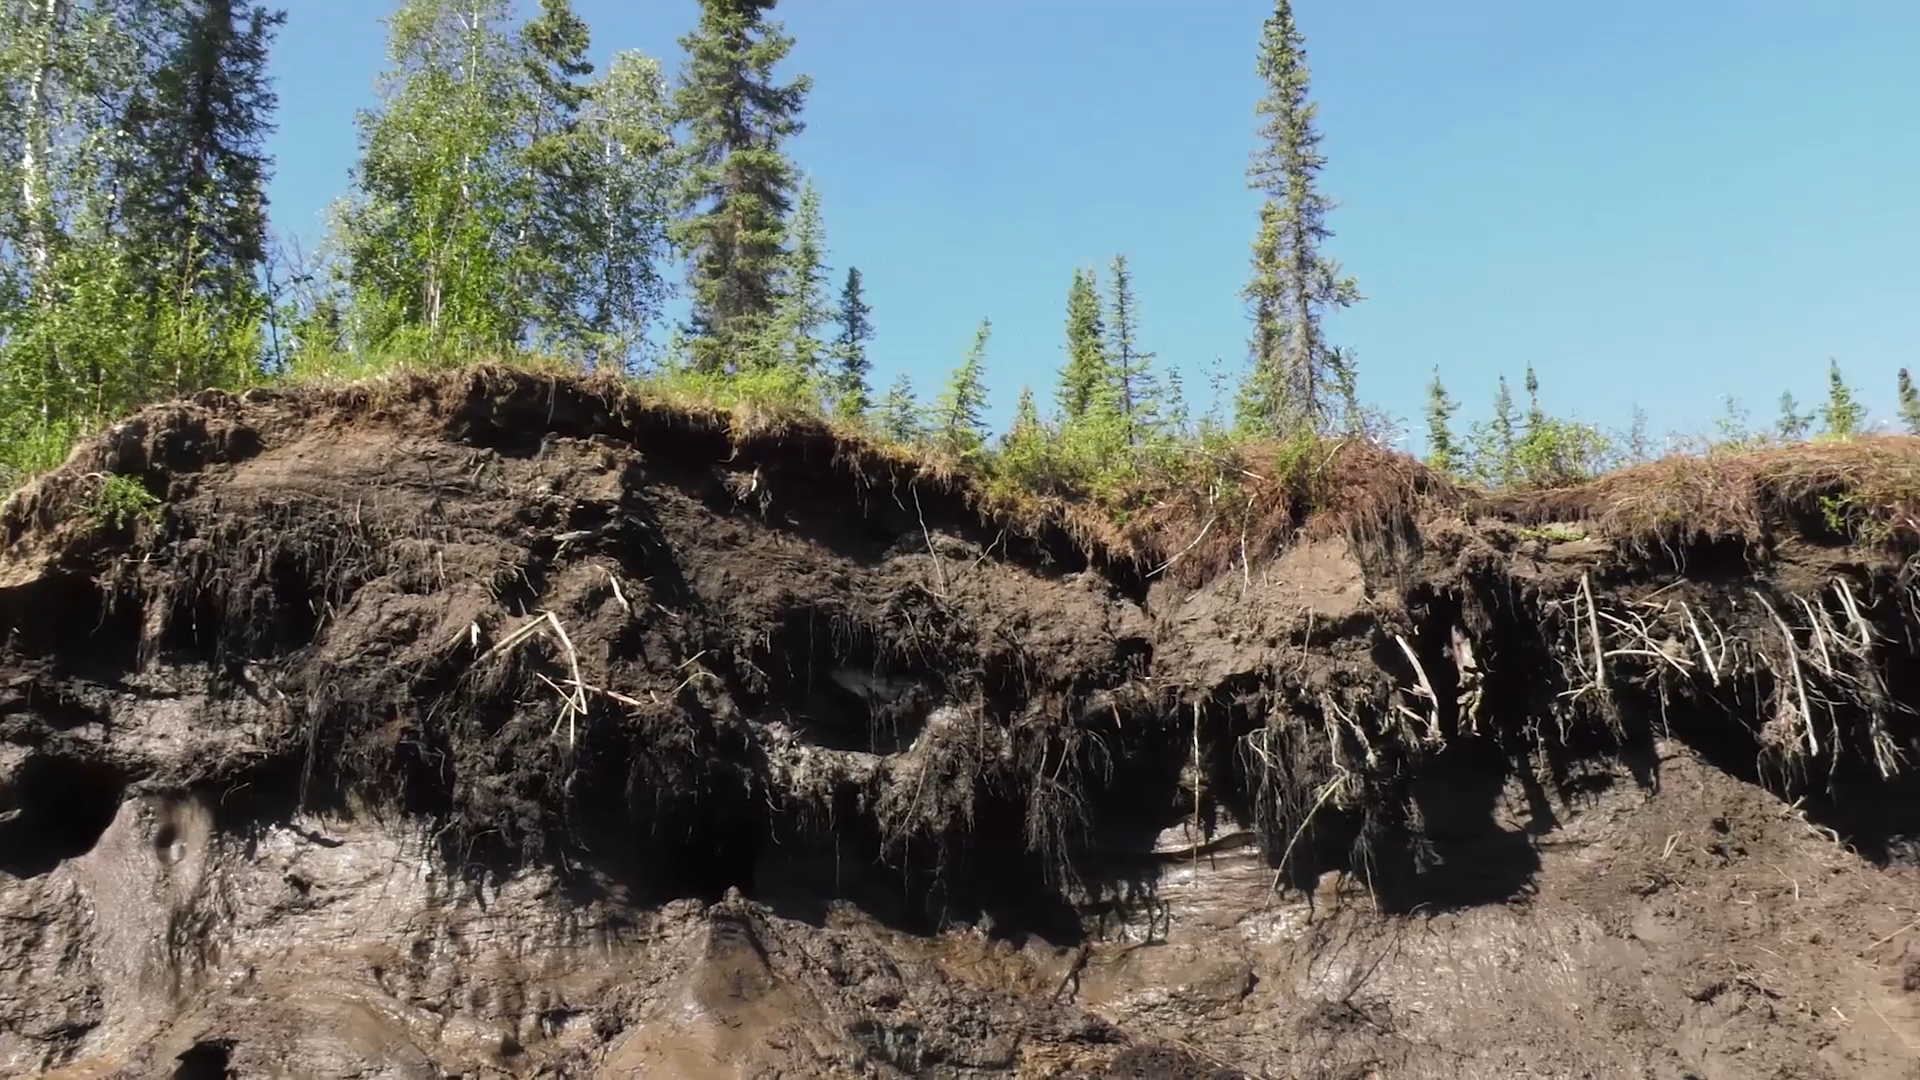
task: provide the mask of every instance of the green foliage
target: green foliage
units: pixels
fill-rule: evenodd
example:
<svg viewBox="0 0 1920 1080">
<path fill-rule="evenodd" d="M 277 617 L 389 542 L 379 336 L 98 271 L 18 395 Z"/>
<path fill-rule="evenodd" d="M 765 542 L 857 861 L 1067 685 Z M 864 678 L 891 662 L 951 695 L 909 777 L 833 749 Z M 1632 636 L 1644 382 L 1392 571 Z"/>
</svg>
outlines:
<svg viewBox="0 0 1920 1080">
<path fill-rule="evenodd" d="M 1429 385 L 1426 412 L 1428 434 L 1426 463 L 1436 471 L 1446 476 L 1457 478 L 1463 475 L 1463 455 L 1452 434 L 1451 419 L 1458 407 L 1444 388 L 1437 366 Z"/>
<path fill-rule="evenodd" d="M 1158 420 L 1156 402 L 1159 390 L 1150 364 L 1155 355 L 1138 348 L 1138 303 L 1133 291 L 1131 271 L 1124 255 L 1114 256 L 1110 269 L 1110 314 L 1107 326 L 1109 340 L 1105 349 L 1107 386 L 1100 395 L 1102 407 L 1111 410 L 1119 427 L 1121 441 L 1126 447 L 1138 449 L 1154 435 Z"/>
<path fill-rule="evenodd" d="M 1633 410 L 1629 429 L 1621 441 L 1626 464 L 1637 464 L 1653 460 L 1655 451 L 1648 429 L 1648 418 L 1644 408 L 1636 405 Z"/>
<path fill-rule="evenodd" d="M 1790 390 L 1782 393 L 1779 403 L 1779 414 L 1776 420 L 1774 433 L 1779 440 L 1786 442 L 1796 442 L 1806 439 L 1810 431 L 1814 418 L 1813 414 L 1801 411 L 1795 398 Z"/>
<path fill-rule="evenodd" d="M 60 3 L 0 5 L 0 289 L 0 471 L 10 485 L 64 455 L 67 439 L 154 397 L 208 386 L 239 386 L 257 375 L 262 357 L 261 324 L 267 308 L 255 278 L 264 257 L 264 157 L 258 149 L 274 102 L 262 69 L 277 15 L 222 0 L 64 0 Z"/>
<path fill-rule="evenodd" d="M 1897 372 L 1897 410 L 1903 427 L 1908 434 L 1920 435 L 1920 392 L 1916 392 L 1915 386 L 1908 369 L 1903 367 Z"/>
<path fill-rule="evenodd" d="M 1094 271 L 1076 267 L 1069 291 L 1067 309 L 1067 362 L 1061 373 L 1057 399 L 1063 420 L 1069 422 L 1081 419 L 1092 409 L 1103 390 L 1111 381 L 1103 316 Z"/>
<path fill-rule="evenodd" d="M 0 416 L 0 494 L 12 492 L 39 474 L 52 470 L 62 464 L 84 430 L 68 420 L 36 424 L 35 418 L 16 414 Z"/>
<path fill-rule="evenodd" d="M 891 441 L 904 445 L 915 445 L 925 437 L 925 429 L 910 376 L 902 372 L 891 385 L 879 408 L 879 427 L 882 434 Z"/>
<path fill-rule="evenodd" d="M 830 320 L 825 264 L 825 243 L 819 193 L 810 180 L 803 185 L 789 228 L 791 243 L 781 272 L 774 324 L 778 362 L 812 374 L 823 368 L 830 351 L 819 335 Z"/>
<path fill-rule="evenodd" d="M 1260 145 L 1248 174 L 1249 186 L 1265 194 L 1252 253 L 1252 277 L 1244 293 L 1252 314 L 1251 367 L 1236 404 L 1239 429 L 1267 435 L 1330 430 L 1335 402 L 1328 396 L 1339 359 L 1325 340 L 1321 322 L 1326 311 L 1344 308 L 1360 300 L 1357 284 L 1320 250 L 1332 234 L 1324 220 L 1333 203 L 1315 188 L 1319 171 L 1324 167 L 1302 38 L 1292 13 L 1290 0 L 1278 0 L 1274 13 L 1264 24 L 1257 69 L 1268 91 L 1257 106 Z"/>
<path fill-rule="evenodd" d="M 1524 379 L 1529 402 L 1524 419 L 1519 415 L 1506 377 L 1500 378 L 1490 420 L 1473 425 L 1470 435 L 1468 460 L 1460 464 L 1461 471 L 1488 489 L 1541 488 L 1563 486 L 1586 481 L 1614 466 L 1622 454 L 1617 440 L 1595 424 L 1551 416 L 1540 402 L 1538 374 L 1529 366 Z M 1431 431 L 1434 391 L 1430 388 L 1429 418 Z"/>
<path fill-rule="evenodd" d="M 1827 438 L 1845 439 L 1860 433 L 1865 425 L 1865 409 L 1857 401 L 1843 379 L 1837 360 L 1829 360 L 1828 397 L 1821 411 L 1824 434 Z"/>
<path fill-rule="evenodd" d="M 778 24 L 766 20 L 776 0 L 703 0 L 698 28 L 680 40 L 688 56 L 673 106 L 688 132 L 682 155 L 686 171 L 678 202 L 684 215 L 674 224 L 673 239 L 689 255 L 694 364 L 705 371 L 721 371 L 768 359 L 762 345 L 777 308 L 794 169 L 781 150 L 784 142 L 804 129 L 799 114 L 811 82 L 803 75 L 782 86 L 772 73 L 794 44 Z"/>
<path fill-rule="evenodd" d="M 86 514 L 100 527 L 117 530 L 128 527 L 140 520 L 157 520 L 160 502 L 136 478 L 115 474 L 102 476 L 99 488 L 86 504 Z"/>
<path fill-rule="evenodd" d="M 863 416 L 871 406 L 871 391 L 869 383 L 871 363 L 867 353 L 867 344 L 873 336 L 871 310 L 865 301 L 860 270 L 849 266 L 839 300 L 838 320 L 839 332 L 832 349 L 836 372 L 833 389 L 837 412 L 844 417 Z"/>
<path fill-rule="evenodd" d="M 349 349 L 369 352 L 472 357 L 537 346 L 578 354 L 587 362 L 628 365 L 667 292 L 654 263 L 663 250 L 673 180 L 665 82 L 656 63 L 635 53 L 618 53 L 603 79 L 587 84 L 587 31 L 564 0 L 545 0 L 540 14 L 514 33 L 508 0 L 407 0 L 390 20 L 389 65 L 381 80 L 381 103 L 361 117 L 361 152 L 352 197 L 336 210 L 335 241 L 347 304 L 344 332 Z"/>
<path fill-rule="evenodd" d="M 244 316 L 253 314 L 267 252 L 266 182 L 271 167 L 263 146 L 277 101 L 266 72 L 272 39 L 286 14 L 229 0 L 192 0 L 164 11 L 168 49 L 157 70 L 132 92 L 123 123 L 132 152 L 122 163 L 123 199 L 120 212 L 139 287 L 159 303 L 184 304 L 190 297 L 214 297 Z"/>
<path fill-rule="evenodd" d="M 1010 427 L 1002 438 L 995 464 L 1001 472 L 1032 488 L 1040 488 L 1045 485 L 1054 453 L 1052 434 L 1046 428 L 1040 416 L 1031 387 L 1023 386 Z"/>
<path fill-rule="evenodd" d="M 1537 420 L 1530 420 L 1524 435 L 1515 448 L 1514 470 L 1523 486 L 1537 488 L 1566 486 L 1588 481 L 1610 469 L 1616 450 L 1613 440 L 1602 429 L 1589 423 L 1550 417 L 1542 413 Z"/>
<path fill-rule="evenodd" d="M 939 448 L 964 460 L 979 456 L 986 444 L 986 430 L 983 417 L 986 401 L 984 378 L 986 348 L 991 334 L 991 321 L 983 319 L 977 327 L 974 339 L 962 364 L 950 374 L 946 388 L 937 400 L 930 417 L 931 435 Z"/>
<path fill-rule="evenodd" d="M 1519 429 L 1512 395 L 1505 376 L 1500 375 L 1491 420 L 1472 425 L 1469 436 L 1473 461 L 1472 473 L 1477 482 L 1488 488 L 1509 488 L 1519 480 L 1518 449 Z"/>
</svg>

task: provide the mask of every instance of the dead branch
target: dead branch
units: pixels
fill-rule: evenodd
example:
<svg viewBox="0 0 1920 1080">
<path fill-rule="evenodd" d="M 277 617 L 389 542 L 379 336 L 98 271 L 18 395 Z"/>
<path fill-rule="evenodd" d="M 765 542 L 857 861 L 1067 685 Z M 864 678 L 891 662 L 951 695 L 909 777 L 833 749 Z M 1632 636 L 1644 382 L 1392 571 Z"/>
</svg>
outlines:
<svg viewBox="0 0 1920 1080">
<path fill-rule="evenodd" d="M 483 663 L 514 648 L 537 633 L 550 630 L 555 636 L 568 663 L 572 690 L 565 690 L 543 675 L 539 677 L 561 695 L 562 707 L 551 734 L 557 736 L 561 723 L 567 725 L 569 749 L 577 743 L 577 719 L 587 713 L 586 684 L 582 677 L 576 650 L 562 623 L 553 612 L 547 611 L 522 625 L 479 657 L 476 663 Z M 477 641 L 477 622 L 473 631 Z"/>
</svg>

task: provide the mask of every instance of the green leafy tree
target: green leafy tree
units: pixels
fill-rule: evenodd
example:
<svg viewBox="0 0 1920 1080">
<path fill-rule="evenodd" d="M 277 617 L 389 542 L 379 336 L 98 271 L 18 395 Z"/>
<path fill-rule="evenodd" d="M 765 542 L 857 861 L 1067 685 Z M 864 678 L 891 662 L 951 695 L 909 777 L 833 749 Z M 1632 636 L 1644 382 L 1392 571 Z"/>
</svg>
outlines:
<svg viewBox="0 0 1920 1080">
<path fill-rule="evenodd" d="M 1111 381 L 1106 346 L 1106 336 L 1095 274 L 1089 270 L 1076 268 L 1069 291 L 1067 310 L 1067 362 L 1061 373 L 1057 398 L 1062 420 L 1070 424 L 1085 417 Z"/>
<path fill-rule="evenodd" d="M 631 368 L 668 293 L 658 268 L 677 186 L 665 81 L 656 62 L 634 52 L 618 52 L 599 79 L 586 58 L 590 34 L 567 0 L 543 0 L 537 15 L 515 30 L 509 0 L 406 0 L 389 20 L 389 54 L 378 106 L 361 115 L 361 152 L 351 197 L 336 212 L 335 246 L 350 307 L 346 337 L 360 351 L 418 353 L 437 358 L 543 345 L 597 364 Z"/>
<path fill-rule="evenodd" d="M 931 418 L 932 434 L 940 448 L 963 459 L 976 456 L 985 445 L 986 431 L 983 417 L 986 401 L 984 378 L 986 348 L 991 334 L 991 322 L 983 318 L 976 331 L 975 336 L 962 364 L 951 373 L 946 388 L 936 401 Z"/>
<path fill-rule="evenodd" d="M 873 336 L 871 311 L 864 298 L 862 276 L 857 268 L 849 267 L 840 295 L 838 317 L 839 332 L 832 349 L 836 366 L 835 389 L 836 407 L 843 416 L 861 416 L 872 406 L 869 382 L 871 363 L 867 353 L 867 344 Z"/>
<path fill-rule="evenodd" d="M 1337 361 L 1323 334 L 1323 315 L 1359 301 L 1357 284 L 1320 250 L 1332 234 L 1324 219 L 1333 204 L 1315 186 L 1326 159 L 1320 149 L 1303 40 L 1288 0 L 1280 0 L 1264 25 L 1257 68 L 1267 90 L 1258 107 L 1260 146 L 1248 173 L 1249 186 L 1265 194 L 1252 253 L 1252 277 L 1245 291 L 1252 315 L 1251 370 L 1238 398 L 1239 425 L 1246 430 L 1278 435 L 1329 429 L 1334 402 L 1329 399 L 1330 359 Z"/>
<path fill-rule="evenodd" d="M 360 116 L 361 156 L 353 174 L 355 192 L 336 214 L 336 232 L 354 302 L 355 335 L 365 348 L 408 347 L 435 354 L 499 349 L 521 343 L 535 311 L 511 225 L 522 219 L 513 197 L 524 181 L 517 148 L 523 67 L 508 30 L 509 0 L 406 0 L 389 19 L 388 67 L 380 79 L 381 103 Z"/>
<path fill-rule="evenodd" d="M 1140 350 L 1137 340 L 1139 318 L 1137 300 L 1133 292 L 1131 271 L 1124 255 L 1114 256 L 1110 269 L 1110 313 L 1106 329 L 1109 338 L 1105 353 L 1109 387 L 1106 396 L 1118 424 L 1120 441 L 1127 448 L 1138 448 L 1153 434 L 1158 420 L 1156 402 L 1158 390 L 1151 364 L 1155 354 Z"/>
<path fill-rule="evenodd" d="M 1779 413 L 1775 426 L 1775 434 L 1781 440 L 1787 442 L 1798 442 L 1807 438 L 1815 418 L 1811 412 L 1803 412 L 1791 391 L 1782 392 L 1779 404 Z"/>
<path fill-rule="evenodd" d="M 824 229 L 818 190 L 809 179 L 802 187 L 790 224 L 791 241 L 782 273 L 776 319 L 779 361 L 809 375 L 819 374 L 830 353 L 820 334 L 831 318 L 827 288 Z"/>
<path fill-rule="evenodd" d="M 1828 396 L 1821 413 L 1825 436 L 1833 438 L 1849 438 L 1861 432 L 1865 421 L 1865 410 L 1857 401 L 1843 379 L 1837 360 L 1830 360 Z"/>
<path fill-rule="evenodd" d="M 1463 471 L 1463 456 L 1455 441 L 1451 428 L 1451 419 L 1457 409 L 1457 405 L 1446 391 L 1436 366 L 1428 390 L 1426 416 L 1428 431 L 1428 453 L 1425 462 L 1436 471 L 1450 477 L 1462 476 Z"/>
<path fill-rule="evenodd" d="M 1903 367 L 1897 372 L 1897 402 L 1898 412 L 1906 432 L 1910 434 L 1920 435 L 1920 392 L 1916 392 L 1915 386 L 1908 369 Z"/>
<path fill-rule="evenodd" d="M 161 391 L 133 355 L 145 326 L 147 301 L 137 280 L 148 269 L 129 250 L 125 228 L 125 182 L 139 153 L 122 128 L 137 94 L 150 84 L 176 42 L 173 0 L 13 0 L 0 4 L 0 480 L 10 484 L 26 471 L 57 461 L 76 432 Z"/>
<path fill-rule="evenodd" d="M 810 82 L 804 75 L 781 85 L 773 71 L 792 49 L 793 39 L 767 17 L 776 0 L 702 0 L 698 28 L 680 40 L 688 58 L 675 99 L 676 110 L 688 129 L 683 147 L 686 171 L 680 202 L 684 216 L 675 226 L 674 241 L 689 257 L 695 368 L 712 373 L 739 367 L 743 358 L 767 356 L 762 346 L 778 307 L 781 269 L 785 266 L 785 219 L 790 209 L 795 171 L 782 150 L 785 141 L 804 129 L 799 117 Z"/>
<path fill-rule="evenodd" d="M 902 372 L 890 386 L 880 405 L 880 427 L 883 434 L 895 443 L 910 444 L 918 442 L 924 437 L 924 426 L 910 376 Z"/>
<path fill-rule="evenodd" d="M 592 181 L 579 187 L 583 204 L 570 222 L 580 230 L 564 295 L 572 316 L 556 316 L 557 324 L 582 335 L 595 360 L 631 369 L 645 344 L 647 332 L 659 319 L 672 288 L 660 269 L 668 250 L 668 231 L 678 184 L 667 83 L 658 61 L 635 50 L 616 52 L 602 77 L 590 86 L 573 134 L 582 166 Z"/>
</svg>

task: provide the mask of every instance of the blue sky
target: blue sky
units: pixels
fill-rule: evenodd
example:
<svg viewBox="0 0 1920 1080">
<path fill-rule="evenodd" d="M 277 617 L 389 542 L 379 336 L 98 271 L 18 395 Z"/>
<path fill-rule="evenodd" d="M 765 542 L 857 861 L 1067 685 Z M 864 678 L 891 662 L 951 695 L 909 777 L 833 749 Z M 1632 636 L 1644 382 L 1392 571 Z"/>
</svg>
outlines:
<svg viewBox="0 0 1920 1080">
<path fill-rule="evenodd" d="M 1363 396 L 1417 425 L 1427 377 L 1436 364 L 1469 415 L 1483 413 L 1498 375 L 1536 365 L 1548 409 L 1618 426 L 1642 406 L 1654 431 L 1708 429 L 1731 393 L 1765 422 L 1784 388 L 1807 402 L 1823 394 L 1826 359 L 1833 355 L 1880 420 L 1890 417 L 1896 368 L 1920 365 L 1920 8 L 1911 0 L 1541 3 L 1519 0 L 1295 0 L 1314 75 L 1336 236 L 1329 249 L 1357 278 L 1366 300 L 1331 323 L 1334 339 L 1358 351 Z M 1181 369 L 1200 408 L 1214 357 L 1240 370 L 1247 325 L 1240 299 L 1257 204 L 1242 178 L 1253 140 L 1254 48 L 1271 0 L 974 0 L 961 4 L 868 0 L 789 0 L 778 14 L 799 40 L 788 67 L 816 79 L 794 156 L 821 188 L 833 268 L 861 267 L 877 321 L 876 384 L 906 369 L 929 395 L 985 315 L 996 325 L 988 372 L 997 421 L 1027 382 L 1047 401 L 1062 349 L 1065 293 L 1074 268 L 1128 255 L 1141 299 L 1144 345 Z M 355 156 L 354 109 L 371 103 L 390 0 L 281 0 L 290 13 L 274 61 L 282 101 L 272 196 L 277 227 L 312 244 Z M 575 0 L 595 32 L 596 58 L 635 47 L 679 67 L 678 39 L 696 20 L 695 0 Z"/>
</svg>

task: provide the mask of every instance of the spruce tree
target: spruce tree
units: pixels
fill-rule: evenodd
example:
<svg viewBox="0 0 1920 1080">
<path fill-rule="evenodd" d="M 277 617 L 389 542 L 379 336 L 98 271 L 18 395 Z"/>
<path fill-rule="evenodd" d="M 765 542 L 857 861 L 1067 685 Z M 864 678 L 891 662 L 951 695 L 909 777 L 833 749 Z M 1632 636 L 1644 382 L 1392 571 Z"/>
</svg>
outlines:
<svg viewBox="0 0 1920 1080">
<path fill-rule="evenodd" d="M 523 118 L 516 127 L 523 142 L 518 190 L 514 195 L 514 290 L 528 299 L 530 320 L 552 341 L 576 341 L 584 334 L 576 301 L 582 286 L 578 279 L 587 258 L 586 246 L 593 231 L 595 157 L 592 147 L 580 135 L 581 115 L 593 93 L 584 81 L 595 69 L 586 56 L 591 43 L 590 28 L 573 10 L 570 0 L 540 0 L 540 11 L 520 29 L 521 64 L 526 82 L 518 108 Z"/>
<path fill-rule="evenodd" d="M 810 376 L 818 373 L 828 356 L 828 347 L 819 334 L 830 319 L 825 263 L 825 240 L 818 189 L 809 181 L 804 183 L 789 226 L 790 242 L 780 277 L 776 316 L 778 361 Z"/>
<path fill-rule="evenodd" d="M 1000 441 L 997 466 L 1009 475 L 1031 484 L 1040 483 L 1046 479 L 1049 450 L 1049 439 L 1031 387 L 1023 385 L 1010 426 Z"/>
<path fill-rule="evenodd" d="M 266 261 L 268 232 L 266 187 L 270 166 L 264 147 L 276 101 L 266 69 L 274 33 L 285 14 L 226 0 L 190 0 L 169 11 L 169 50 L 149 82 L 132 98 L 123 121 L 129 144 L 138 149 L 127 162 L 120 215 L 133 285 L 147 300 L 132 359 L 156 382 L 176 392 L 242 380 L 259 362 L 250 334 L 265 313 L 261 273 Z"/>
<path fill-rule="evenodd" d="M 844 416 L 862 416 L 871 406 L 871 391 L 868 380 L 872 364 L 867 354 L 867 343 L 872 337 L 871 311 L 864 299 L 862 277 L 857 267 L 849 267 L 840 295 L 838 317 L 839 332 L 832 349 L 836 368 L 834 384 L 837 410 Z"/>
<path fill-rule="evenodd" d="M 1474 425 L 1473 438 L 1474 472 L 1478 480 L 1488 488 L 1505 488 L 1513 486 L 1519 478 L 1519 425 L 1516 418 L 1514 400 L 1508 382 L 1503 374 L 1499 378 L 1492 416 L 1488 422 Z"/>
<path fill-rule="evenodd" d="M 1031 386 L 1023 385 L 1009 429 L 1005 439 L 1009 444 L 1025 436 L 1031 436 L 1041 430 L 1042 422 Z"/>
<path fill-rule="evenodd" d="M 810 82 L 804 75 L 784 84 L 775 81 L 774 69 L 788 54 L 794 43 L 779 24 L 766 20 L 776 0 L 702 0 L 698 27 L 680 41 L 688 56 L 674 105 L 687 130 L 684 148 L 686 174 L 680 201 L 683 217 L 675 226 L 674 242 L 689 255 L 695 368 L 713 373 L 739 367 L 743 358 L 759 355 L 778 306 L 786 217 L 791 207 L 794 172 L 782 149 L 786 140 L 804 129 L 799 116 Z"/>
<path fill-rule="evenodd" d="M 1184 379 L 1178 366 L 1168 366 L 1164 395 L 1165 407 L 1162 420 L 1162 435 L 1172 439 L 1185 439 L 1191 435 L 1192 419 L 1184 391 Z"/>
<path fill-rule="evenodd" d="M 1061 373 L 1057 397 L 1062 423 L 1071 424 L 1085 418 L 1111 381 L 1104 323 L 1095 274 L 1090 270 L 1076 268 L 1068 295 L 1066 332 L 1068 359 Z"/>
<path fill-rule="evenodd" d="M 266 184 L 271 166 L 264 149 L 276 100 L 266 68 L 274 34 L 286 14 L 229 0 L 188 0 L 172 13 L 171 48 L 150 82 L 131 102 L 125 120 L 127 137 L 139 150 L 126 172 L 123 221 L 142 286 L 179 304 L 193 295 L 215 298 L 234 307 L 249 307 L 260 291 L 259 274 L 267 256 Z"/>
<path fill-rule="evenodd" d="M 1539 399 L 1540 384 L 1534 366 L 1530 362 L 1525 368 L 1524 388 L 1528 398 L 1527 428 L 1529 432 L 1546 426 L 1548 419 Z"/>
<path fill-rule="evenodd" d="M 986 400 L 984 377 L 985 352 L 991 333 L 991 321 L 983 319 L 978 327 L 973 341 L 962 364 L 951 373 L 946 388 L 937 399 L 931 419 L 934 437 L 941 448 L 961 458 L 975 456 L 985 445 L 986 431 L 983 416 Z"/>
<path fill-rule="evenodd" d="M 1812 414 L 1800 411 L 1798 403 L 1790 390 L 1782 393 L 1779 403 L 1779 416 L 1776 422 L 1775 429 L 1778 438 L 1786 442 L 1795 442 L 1804 440 L 1810 431 L 1814 418 Z"/>
<path fill-rule="evenodd" d="M 1648 429 L 1648 417 L 1643 407 L 1636 404 L 1632 410 L 1630 426 L 1626 435 L 1622 442 L 1626 452 L 1626 460 L 1628 464 L 1639 464 L 1653 459 L 1653 448 Z"/>
<path fill-rule="evenodd" d="M 1426 462 L 1432 469 L 1444 475 L 1457 478 L 1461 475 L 1463 465 L 1459 448 L 1455 442 L 1449 422 L 1458 408 L 1443 385 L 1438 367 L 1435 367 L 1428 389 L 1426 416 L 1428 431 L 1428 451 Z"/>
<path fill-rule="evenodd" d="M 1843 378 L 1837 360 L 1829 359 L 1829 387 L 1827 400 L 1822 410 L 1822 418 L 1825 435 L 1834 438 L 1847 438 L 1859 433 L 1864 423 L 1865 411 L 1858 403 Z"/>
<path fill-rule="evenodd" d="M 1137 302 L 1133 294 L 1131 274 L 1125 255 L 1115 256 L 1111 265 L 1109 335 L 1109 343 L 1105 351 L 1108 361 L 1109 398 L 1118 420 L 1123 443 L 1131 448 L 1141 446 L 1155 426 L 1157 391 L 1151 365 L 1154 354 L 1140 351 L 1137 342 L 1138 320 Z"/>
<path fill-rule="evenodd" d="M 1903 367 L 1897 372 L 1897 408 L 1904 428 L 1908 434 L 1920 435 L 1920 393 L 1916 389 L 1908 369 Z"/>
<path fill-rule="evenodd" d="M 883 434 L 895 443 L 910 444 L 918 442 L 924 435 L 922 420 L 910 376 L 902 372 L 893 382 L 880 405 L 880 427 Z"/>
<path fill-rule="evenodd" d="M 1273 435 L 1328 430 L 1333 404 L 1329 399 L 1330 361 L 1334 356 L 1323 335 L 1322 318 L 1327 311 L 1346 307 L 1360 300 L 1356 282 L 1342 275 L 1338 264 L 1321 253 L 1322 244 L 1332 235 L 1324 220 L 1333 203 L 1315 188 L 1326 159 L 1320 150 L 1303 41 L 1288 0 L 1278 0 L 1274 13 L 1264 24 L 1257 69 L 1268 90 L 1257 108 L 1260 144 L 1248 173 L 1249 186 L 1265 194 L 1253 251 L 1251 279 L 1245 291 L 1254 324 L 1250 346 L 1251 369 L 1238 400 L 1241 428 Z"/>
</svg>

